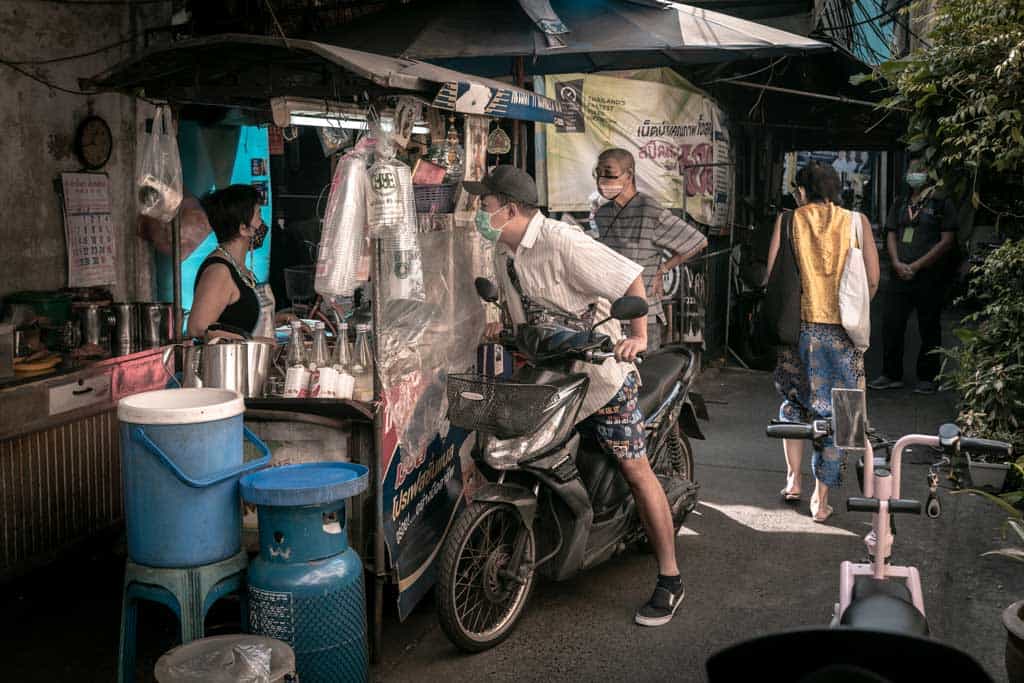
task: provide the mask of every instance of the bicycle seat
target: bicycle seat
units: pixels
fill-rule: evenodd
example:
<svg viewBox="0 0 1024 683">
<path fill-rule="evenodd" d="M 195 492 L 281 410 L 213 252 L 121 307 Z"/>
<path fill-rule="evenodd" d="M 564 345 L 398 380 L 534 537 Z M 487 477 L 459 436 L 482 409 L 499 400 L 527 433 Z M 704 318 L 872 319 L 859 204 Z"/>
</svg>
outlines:
<svg viewBox="0 0 1024 683">
<path fill-rule="evenodd" d="M 638 396 L 638 404 L 642 414 L 646 417 L 651 415 L 668 395 L 679 376 L 690 369 L 693 356 L 685 347 L 674 346 L 664 348 L 652 354 L 645 356 L 639 370 L 642 383 Z"/>
<path fill-rule="evenodd" d="M 865 629 L 896 632 L 922 636 L 927 636 L 929 632 L 927 620 L 913 604 L 909 591 L 902 582 L 887 580 L 878 580 L 871 577 L 861 576 L 856 578 L 851 598 L 851 603 L 844 612 L 841 618 L 841 625 Z"/>
</svg>

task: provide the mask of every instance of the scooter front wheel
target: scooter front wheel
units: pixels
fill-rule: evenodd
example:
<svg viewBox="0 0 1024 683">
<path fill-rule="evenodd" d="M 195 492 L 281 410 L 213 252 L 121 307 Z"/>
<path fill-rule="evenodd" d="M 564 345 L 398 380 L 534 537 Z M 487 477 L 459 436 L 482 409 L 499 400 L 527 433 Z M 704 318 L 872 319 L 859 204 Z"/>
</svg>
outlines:
<svg viewBox="0 0 1024 683">
<path fill-rule="evenodd" d="M 535 557 L 535 543 L 533 531 L 527 527 L 514 507 L 506 504 L 472 503 L 463 511 L 449 533 L 440 554 L 438 586 L 436 592 L 440 625 L 449 639 L 459 648 L 469 652 L 479 652 L 493 647 L 508 637 L 521 615 L 533 586 L 536 573 L 533 564 Z M 523 535 L 520 567 L 511 567 L 519 536 Z"/>
</svg>

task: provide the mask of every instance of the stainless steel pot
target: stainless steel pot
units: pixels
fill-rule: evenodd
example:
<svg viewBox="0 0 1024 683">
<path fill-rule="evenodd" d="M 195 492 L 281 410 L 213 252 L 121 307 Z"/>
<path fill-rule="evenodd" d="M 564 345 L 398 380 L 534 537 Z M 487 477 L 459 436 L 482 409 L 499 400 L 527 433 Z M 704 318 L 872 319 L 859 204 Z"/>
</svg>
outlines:
<svg viewBox="0 0 1024 683">
<path fill-rule="evenodd" d="M 127 355 L 138 351 L 137 328 L 136 322 L 137 318 L 136 307 L 130 303 L 115 303 L 109 308 L 114 320 L 110 337 L 112 355 L 117 356 Z"/>
<path fill-rule="evenodd" d="M 109 347 L 109 339 L 110 331 L 115 325 L 115 320 L 111 311 L 105 305 L 93 303 L 76 304 L 74 308 L 79 320 L 81 331 L 81 342 L 86 345 L 95 345 L 105 349 Z"/>
<path fill-rule="evenodd" d="M 244 395 L 248 398 L 262 398 L 264 393 L 277 346 L 269 342 L 248 340 L 245 344 L 247 352 L 247 393 Z"/>
<path fill-rule="evenodd" d="M 135 304 L 137 320 L 137 337 L 139 348 L 144 349 L 158 348 L 171 342 L 174 338 L 173 329 L 173 313 L 171 304 L 161 303 L 141 302 Z"/>
<path fill-rule="evenodd" d="M 184 387 L 212 387 L 234 390 L 249 398 L 262 398 L 272 362 L 275 346 L 269 342 L 250 341 L 210 343 L 185 347 Z"/>
</svg>

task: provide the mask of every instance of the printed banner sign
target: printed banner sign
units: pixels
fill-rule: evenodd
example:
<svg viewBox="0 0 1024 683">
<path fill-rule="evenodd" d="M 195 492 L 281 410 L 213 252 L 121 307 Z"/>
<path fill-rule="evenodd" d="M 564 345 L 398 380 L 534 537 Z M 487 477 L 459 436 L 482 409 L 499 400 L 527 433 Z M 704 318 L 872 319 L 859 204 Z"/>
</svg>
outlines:
<svg viewBox="0 0 1024 683">
<path fill-rule="evenodd" d="M 734 170 L 730 163 L 729 137 L 724 114 L 713 101 L 670 70 L 657 69 L 631 72 L 629 77 L 588 74 L 546 75 L 545 92 L 560 105 L 564 120 L 546 126 L 548 204 L 550 211 L 590 211 L 599 200 L 592 173 L 600 153 L 607 148 L 622 148 L 631 152 L 636 160 L 638 188 L 667 208 L 684 209 L 695 219 L 712 227 L 729 224 Z"/>
<path fill-rule="evenodd" d="M 496 118 L 505 118 L 544 122 L 560 122 L 561 112 L 555 101 L 541 95 L 516 89 L 493 88 L 480 83 L 460 81 L 445 82 L 433 101 L 433 107 L 466 114 L 484 115 Z"/>
<path fill-rule="evenodd" d="M 429 443 L 425 450 L 417 454 L 407 453 L 399 446 L 397 432 L 389 417 L 395 403 L 411 400 L 418 401 L 425 388 L 421 383 L 414 386 L 396 387 L 383 395 L 383 403 L 385 430 L 382 439 L 380 497 L 383 513 L 385 542 L 398 578 L 399 593 L 398 606 L 400 620 L 404 619 L 435 583 L 437 576 L 436 559 L 448 530 L 456 515 L 462 509 L 463 491 L 463 458 L 469 459 L 469 453 L 462 454 L 464 448 L 471 449 L 473 441 L 465 430 L 444 427 Z"/>
</svg>

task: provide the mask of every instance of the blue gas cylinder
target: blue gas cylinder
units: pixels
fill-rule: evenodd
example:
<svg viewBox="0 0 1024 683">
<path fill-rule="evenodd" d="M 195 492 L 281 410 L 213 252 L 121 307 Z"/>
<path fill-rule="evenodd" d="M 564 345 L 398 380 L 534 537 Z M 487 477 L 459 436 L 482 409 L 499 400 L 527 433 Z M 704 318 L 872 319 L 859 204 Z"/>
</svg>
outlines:
<svg viewBox="0 0 1024 683">
<path fill-rule="evenodd" d="M 240 483 L 243 499 L 257 506 L 260 548 L 259 557 L 251 563 L 248 571 L 249 631 L 284 641 L 294 649 L 299 679 L 305 683 L 332 683 L 368 680 L 368 658 L 363 567 L 358 554 L 349 546 L 346 529 L 345 500 L 367 489 L 368 470 L 364 466 L 346 463 L 310 463 L 267 469 L 244 477 Z"/>
</svg>

